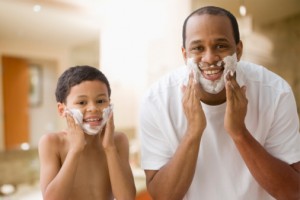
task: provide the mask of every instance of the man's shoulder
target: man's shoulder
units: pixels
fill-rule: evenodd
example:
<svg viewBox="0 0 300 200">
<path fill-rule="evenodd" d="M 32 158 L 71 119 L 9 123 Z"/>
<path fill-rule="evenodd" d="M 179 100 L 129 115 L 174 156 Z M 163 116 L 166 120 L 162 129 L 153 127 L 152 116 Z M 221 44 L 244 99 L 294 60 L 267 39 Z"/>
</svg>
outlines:
<svg viewBox="0 0 300 200">
<path fill-rule="evenodd" d="M 255 85 L 267 88 L 274 88 L 275 90 L 290 91 L 291 89 L 289 85 L 286 80 L 285 81 L 282 77 L 266 67 L 265 66 L 246 61 L 240 61 L 238 65 L 237 72 L 238 77 L 240 74 L 239 80 L 241 83 L 250 84 L 255 84 Z"/>
</svg>

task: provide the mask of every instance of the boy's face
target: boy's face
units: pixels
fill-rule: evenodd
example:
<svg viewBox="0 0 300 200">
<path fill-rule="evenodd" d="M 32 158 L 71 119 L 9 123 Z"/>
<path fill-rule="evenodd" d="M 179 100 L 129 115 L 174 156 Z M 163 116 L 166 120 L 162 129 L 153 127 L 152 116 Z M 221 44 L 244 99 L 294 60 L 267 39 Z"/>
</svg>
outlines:
<svg viewBox="0 0 300 200">
<path fill-rule="evenodd" d="M 98 80 L 92 81 L 85 81 L 79 84 L 72 87 L 68 96 L 67 95 L 66 103 L 58 103 L 59 112 L 63 115 L 65 108 L 72 109 L 79 109 L 83 115 L 83 123 L 87 123 L 91 126 L 100 126 L 102 119 L 102 113 L 103 109 L 109 106 L 110 102 L 107 86 L 102 82 Z"/>
</svg>

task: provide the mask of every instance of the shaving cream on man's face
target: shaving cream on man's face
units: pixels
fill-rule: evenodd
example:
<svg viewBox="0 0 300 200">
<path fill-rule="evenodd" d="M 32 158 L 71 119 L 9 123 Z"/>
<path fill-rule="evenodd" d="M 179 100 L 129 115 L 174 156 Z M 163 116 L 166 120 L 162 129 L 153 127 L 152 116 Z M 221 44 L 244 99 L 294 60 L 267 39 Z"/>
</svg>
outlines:
<svg viewBox="0 0 300 200">
<path fill-rule="evenodd" d="M 83 122 L 83 115 L 79 109 L 74 109 L 76 108 L 70 109 L 66 109 L 65 113 L 66 112 L 70 113 L 73 117 L 75 121 L 76 124 L 79 124 L 84 131 L 86 133 L 89 135 L 95 135 L 101 132 L 107 121 L 110 113 L 111 113 L 113 109 L 113 105 L 109 105 L 108 107 L 103 109 L 102 120 L 100 125 L 96 126 L 91 126 L 90 124 L 86 123 Z"/>
<path fill-rule="evenodd" d="M 193 71 L 195 81 L 200 83 L 204 90 L 209 93 L 214 94 L 216 94 L 220 92 L 224 89 L 226 80 L 226 75 L 230 72 L 232 76 L 233 74 L 236 70 L 237 66 L 237 57 L 235 52 L 234 54 L 230 56 L 226 56 L 223 60 L 218 62 L 216 65 L 220 67 L 223 63 L 224 64 L 224 68 L 223 75 L 219 79 L 212 81 L 204 78 L 199 68 L 202 64 L 203 63 L 196 63 L 194 59 L 195 58 L 188 58 L 187 63 L 188 68 Z"/>
</svg>

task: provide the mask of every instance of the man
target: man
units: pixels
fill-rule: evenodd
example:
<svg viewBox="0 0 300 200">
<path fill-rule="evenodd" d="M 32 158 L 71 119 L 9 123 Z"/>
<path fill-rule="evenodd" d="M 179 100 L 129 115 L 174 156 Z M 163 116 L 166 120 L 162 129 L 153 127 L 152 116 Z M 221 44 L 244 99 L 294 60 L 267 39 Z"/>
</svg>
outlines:
<svg viewBox="0 0 300 200">
<path fill-rule="evenodd" d="M 237 21 L 231 13 L 221 8 L 209 6 L 198 9 L 190 14 L 185 21 L 183 27 L 183 42 L 182 53 L 187 66 L 178 69 L 165 76 L 159 81 L 147 92 L 143 100 L 140 116 L 140 132 L 142 147 L 142 159 L 141 164 L 145 171 L 148 190 L 153 199 L 173 200 L 177 199 L 200 200 L 240 200 L 300 199 L 300 145 L 299 122 L 294 95 L 289 85 L 277 75 L 260 66 L 248 62 L 240 61 L 242 54 L 243 46 L 240 40 Z"/>
</svg>

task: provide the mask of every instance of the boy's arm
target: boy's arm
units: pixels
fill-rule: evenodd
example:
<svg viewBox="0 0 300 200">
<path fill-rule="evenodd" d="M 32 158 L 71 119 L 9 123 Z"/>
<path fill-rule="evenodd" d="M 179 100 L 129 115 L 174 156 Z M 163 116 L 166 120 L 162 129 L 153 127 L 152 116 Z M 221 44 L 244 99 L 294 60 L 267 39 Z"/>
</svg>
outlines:
<svg viewBox="0 0 300 200">
<path fill-rule="evenodd" d="M 102 140 L 103 147 L 106 155 L 109 172 L 110 180 L 114 197 L 119 200 L 135 200 L 136 191 L 133 176 L 129 162 L 129 145 L 127 136 L 125 134 L 121 133 L 114 135 L 114 129 L 113 118 L 112 113 L 107 123 L 104 136 Z"/>
<path fill-rule="evenodd" d="M 75 142 L 81 140 L 81 133 L 76 131 L 81 127 L 76 127 L 72 133 L 66 133 L 72 137 L 71 142 L 73 142 L 68 152 L 63 164 L 61 164 L 61 160 L 59 150 L 61 148 L 60 139 L 57 134 L 48 134 L 42 137 L 39 143 L 40 174 L 40 183 L 43 196 L 43 200 L 66 200 L 69 196 L 72 189 L 73 184 L 74 180 L 74 175 L 77 169 L 77 166 L 81 152 L 83 148 L 79 148 L 80 146 L 80 142 Z M 77 143 L 77 146 L 73 145 Z"/>
<path fill-rule="evenodd" d="M 74 175 L 76 169 L 77 161 L 78 160 L 75 152 L 69 152 L 64 163 L 62 167 L 61 166 L 59 155 L 57 149 L 56 150 L 57 145 L 55 140 L 58 140 L 54 136 L 46 135 L 42 137 L 39 143 L 39 152 L 40 166 L 41 164 L 40 171 L 40 184 L 44 200 L 56 199 L 54 200 L 64 199 L 68 199 L 73 183 Z"/>
</svg>

